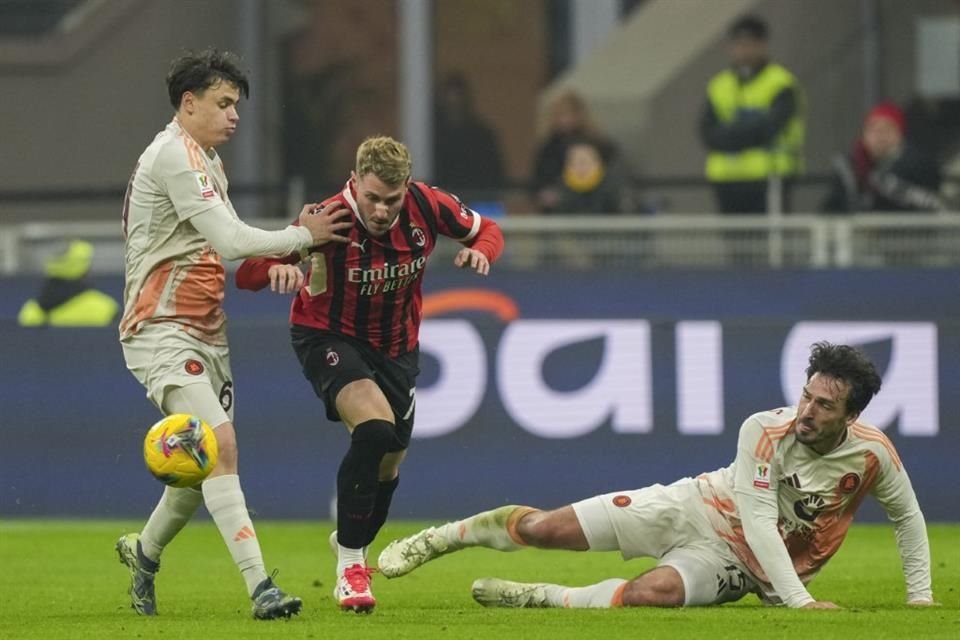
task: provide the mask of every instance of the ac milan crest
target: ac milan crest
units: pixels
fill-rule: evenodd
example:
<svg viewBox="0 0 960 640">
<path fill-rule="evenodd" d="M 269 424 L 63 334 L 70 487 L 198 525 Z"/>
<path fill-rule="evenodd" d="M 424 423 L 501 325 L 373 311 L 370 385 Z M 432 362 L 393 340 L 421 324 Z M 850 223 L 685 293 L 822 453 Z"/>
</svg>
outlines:
<svg viewBox="0 0 960 640">
<path fill-rule="evenodd" d="M 411 234 L 414 242 L 417 246 L 422 247 L 426 244 L 426 237 L 424 231 L 419 227 L 412 227 Z"/>
</svg>

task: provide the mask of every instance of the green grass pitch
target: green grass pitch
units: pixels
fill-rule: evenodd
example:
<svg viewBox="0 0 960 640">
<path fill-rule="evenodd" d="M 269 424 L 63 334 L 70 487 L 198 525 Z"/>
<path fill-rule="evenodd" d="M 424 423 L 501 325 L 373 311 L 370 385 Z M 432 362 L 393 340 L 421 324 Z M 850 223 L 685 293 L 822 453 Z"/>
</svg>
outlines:
<svg viewBox="0 0 960 640">
<path fill-rule="evenodd" d="M 469 591 L 472 580 L 484 575 L 582 585 L 613 577 L 632 577 L 651 565 L 648 561 L 623 562 L 616 554 L 523 551 L 509 554 L 486 550 L 469 550 L 440 559 L 403 578 L 373 580 L 379 608 L 369 617 L 339 612 L 331 598 L 333 562 L 327 543 L 330 523 L 256 522 L 268 569 L 279 568 L 278 584 L 305 599 L 303 614 L 288 621 L 253 621 L 242 582 L 210 521 L 192 522 L 166 552 L 157 585 L 159 617 L 142 619 L 128 607 L 126 570 L 118 562 L 112 545 L 121 533 L 138 529 L 140 522 L 8 520 L 0 523 L 0 639 L 196 638 L 371 639 L 432 639 L 683 638 L 828 638 L 859 639 L 960 638 L 960 525 L 930 525 L 934 590 L 941 607 L 911 610 L 904 605 L 904 583 L 890 526 L 854 526 L 843 547 L 810 588 L 815 597 L 844 605 L 844 611 L 804 611 L 764 608 L 751 596 L 736 604 L 703 609 L 547 610 L 488 610 L 473 603 Z M 383 530 L 371 557 L 391 538 L 413 532 L 427 523 L 398 523 Z"/>
</svg>

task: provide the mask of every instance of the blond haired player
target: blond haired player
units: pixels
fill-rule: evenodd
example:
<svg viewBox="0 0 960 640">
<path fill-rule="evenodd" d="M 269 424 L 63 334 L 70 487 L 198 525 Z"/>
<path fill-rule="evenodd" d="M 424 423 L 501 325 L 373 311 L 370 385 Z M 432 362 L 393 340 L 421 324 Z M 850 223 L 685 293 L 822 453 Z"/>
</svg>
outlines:
<svg viewBox="0 0 960 640">
<path fill-rule="evenodd" d="M 442 235 L 462 244 L 453 261 L 455 266 L 486 276 L 503 249 L 503 236 L 496 222 L 481 216 L 445 190 L 411 179 L 413 162 L 407 145 L 388 136 L 371 136 L 358 145 L 354 170 L 343 189 L 326 200 L 350 208 L 353 224 L 346 233 L 350 244 L 328 245 L 311 252 L 309 275 L 300 272 L 300 254 L 280 259 L 248 259 L 236 270 L 237 287 L 256 291 L 270 284 L 281 291 L 298 290 L 291 305 L 290 324 L 292 342 L 303 372 L 318 397 L 323 401 L 328 419 L 345 424 L 351 440 L 337 473 L 337 528 L 329 539 L 338 559 L 334 595 L 340 609 L 370 614 L 376 605 L 366 551 L 387 520 L 392 499 L 400 480 L 399 469 L 410 443 L 415 420 L 416 383 L 419 372 L 419 333 L 422 317 L 422 281 L 430 257 Z"/>
<path fill-rule="evenodd" d="M 890 441 L 879 429 L 857 421 L 861 412 L 880 388 L 880 377 L 863 354 L 850 346 L 818 343 L 812 347 L 805 385 L 798 405 L 759 413 L 748 418 L 740 429 L 736 459 L 729 467 L 674 483 L 597 496 L 554 511 L 542 511 L 528 507 L 507 506 L 424 531 L 390 544 L 379 557 L 379 568 L 388 578 L 403 575 L 437 556 L 475 545 L 509 551 L 527 546 L 584 551 L 620 551 L 626 559 L 643 556 L 658 558 L 658 566 L 632 580 L 610 579 L 585 588 L 484 578 L 473 584 L 473 598 L 485 606 L 540 607 L 696 606 L 734 601 L 753 591 L 765 602 L 800 608 L 838 608 L 833 602 L 816 600 L 805 587 L 839 548 L 863 497 L 872 493 L 893 522 L 906 581 L 907 602 L 914 605 L 932 605 L 929 550 L 925 522 L 903 464 Z"/>
<path fill-rule="evenodd" d="M 120 326 L 120 339 L 127 367 L 147 391 L 148 398 L 165 414 L 186 413 L 198 416 L 214 427 L 220 454 L 216 468 L 200 488 L 167 488 L 141 532 L 122 536 L 115 547 L 131 574 L 130 594 L 133 608 L 141 615 L 156 615 L 154 580 L 162 551 L 204 502 L 245 582 L 256 619 L 287 617 L 300 611 L 302 601 L 281 591 L 267 575 L 256 533 L 247 511 L 238 476 L 236 435 L 232 420 L 234 392 L 222 304 L 225 276 L 221 258 L 233 259 L 256 255 L 286 255 L 330 242 L 347 242 L 335 234 L 351 224 L 340 220 L 348 213 L 343 207 L 304 206 L 297 225 L 270 232 L 248 226 L 240 221 L 227 195 L 228 184 L 222 162 L 215 149 L 237 131 L 239 96 L 249 94 L 248 80 L 232 54 L 211 50 L 174 59 L 166 82 L 175 117 L 141 155 L 128 186 L 123 209 L 123 229 L 126 241 L 124 311 Z"/>
</svg>

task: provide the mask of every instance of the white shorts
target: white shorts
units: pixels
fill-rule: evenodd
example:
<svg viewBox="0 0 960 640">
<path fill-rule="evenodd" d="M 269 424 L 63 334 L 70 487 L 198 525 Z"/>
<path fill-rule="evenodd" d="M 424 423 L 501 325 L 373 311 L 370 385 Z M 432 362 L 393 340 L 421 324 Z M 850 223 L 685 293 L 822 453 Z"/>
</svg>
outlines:
<svg viewBox="0 0 960 640">
<path fill-rule="evenodd" d="M 165 414 L 190 413 L 199 417 L 213 427 L 233 420 L 234 388 L 229 362 L 229 347 L 206 344 L 174 326 L 148 325 L 139 332 L 121 343 L 127 368 L 146 389 L 148 399 Z"/>
<path fill-rule="evenodd" d="M 583 500 L 572 505 L 591 549 L 597 551 L 619 550 L 624 558 L 651 557 L 658 559 L 658 566 L 671 566 L 680 574 L 685 590 L 685 606 L 703 606 L 738 600 L 755 589 L 755 585 L 727 544 L 715 534 L 703 509 L 701 497 L 694 480 L 687 478 L 666 486 L 657 484 L 643 489 L 611 493 Z"/>
</svg>

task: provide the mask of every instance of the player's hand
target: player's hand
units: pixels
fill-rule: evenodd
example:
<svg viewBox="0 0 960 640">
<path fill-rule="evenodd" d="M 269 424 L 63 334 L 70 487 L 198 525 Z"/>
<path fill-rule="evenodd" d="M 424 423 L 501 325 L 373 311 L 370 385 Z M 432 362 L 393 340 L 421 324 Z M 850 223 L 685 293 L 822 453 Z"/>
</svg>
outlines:
<svg viewBox="0 0 960 640">
<path fill-rule="evenodd" d="M 805 604 L 802 608 L 808 609 L 833 609 L 837 610 L 842 608 L 834 603 L 827 601 L 816 601 Z"/>
<path fill-rule="evenodd" d="M 489 273 L 490 265 L 489 261 L 485 255 L 479 251 L 465 247 L 459 251 L 454 260 L 454 266 L 461 268 L 470 268 L 482 275 L 486 275 Z"/>
<path fill-rule="evenodd" d="M 315 245 L 322 245 L 331 241 L 345 243 L 350 241 L 347 234 L 340 233 L 353 227 L 352 215 L 349 209 L 345 207 L 339 202 L 335 200 L 320 208 L 319 204 L 308 204 L 304 206 L 299 215 L 299 223 L 310 231 L 313 237 Z"/>
<path fill-rule="evenodd" d="M 283 294 L 291 293 L 297 291 L 304 283 L 305 277 L 299 266 L 295 265 L 279 264 L 269 266 L 268 273 L 271 291 Z"/>
</svg>

